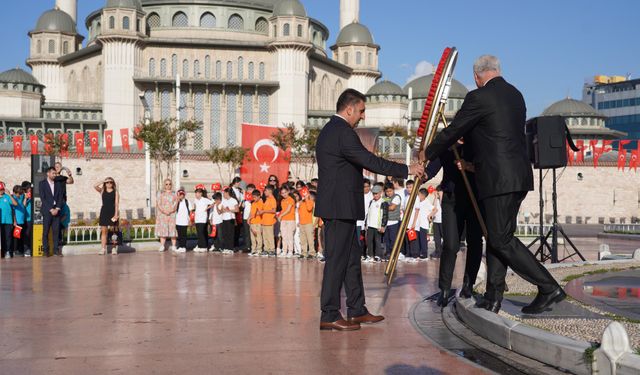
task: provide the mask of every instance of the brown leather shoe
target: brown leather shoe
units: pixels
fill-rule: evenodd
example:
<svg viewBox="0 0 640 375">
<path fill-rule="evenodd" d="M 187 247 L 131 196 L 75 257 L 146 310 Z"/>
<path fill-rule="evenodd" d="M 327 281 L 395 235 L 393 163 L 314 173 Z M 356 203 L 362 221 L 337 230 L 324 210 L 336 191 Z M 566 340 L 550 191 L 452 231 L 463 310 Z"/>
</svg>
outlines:
<svg viewBox="0 0 640 375">
<path fill-rule="evenodd" d="M 377 316 L 370 313 L 357 317 L 351 317 L 347 319 L 350 323 L 371 324 L 377 323 L 385 319 L 383 316 L 379 315 Z"/>
<path fill-rule="evenodd" d="M 360 330 L 360 323 L 354 323 L 348 322 L 343 319 L 340 319 L 334 322 L 321 322 L 320 326 L 320 330 L 326 330 L 349 331 Z"/>
</svg>

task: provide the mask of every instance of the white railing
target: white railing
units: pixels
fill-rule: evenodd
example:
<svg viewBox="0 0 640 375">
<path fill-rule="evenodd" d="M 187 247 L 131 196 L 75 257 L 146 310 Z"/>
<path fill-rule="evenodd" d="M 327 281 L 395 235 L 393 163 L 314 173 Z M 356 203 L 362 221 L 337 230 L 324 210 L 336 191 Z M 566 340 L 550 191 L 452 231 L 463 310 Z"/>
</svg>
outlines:
<svg viewBox="0 0 640 375">
<path fill-rule="evenodd" d="M 71 226 L 67 231 L 67 244 L 71 245 L 76 244 L 83 244 L 100 242 L 101 231 L 101 227 L 97 226 Z M 147 241 L 155 240 L 155 225 L 134 225 L 132 226 L 125 226 L 121 227 L 124 242 Z"/>
<path fill-rule="evenodd" d="M 636 224 L 608 224 L 604 225 L 604 232 L 615 233 L 623 233 L 636 234 L 640 233 L 640 225 Z"/>
<path fill-rule="evenodd" d="M 519 237 L 535 237 L 540 236 L 540 228 L 539 224 L 531 223 L 527 224 L 521 223 L 517 225 L 517 227 L 515 235 Z M 551 225 L 543 225 L 543 234 L 546 235 L 552 227 Z"/>
</svg>

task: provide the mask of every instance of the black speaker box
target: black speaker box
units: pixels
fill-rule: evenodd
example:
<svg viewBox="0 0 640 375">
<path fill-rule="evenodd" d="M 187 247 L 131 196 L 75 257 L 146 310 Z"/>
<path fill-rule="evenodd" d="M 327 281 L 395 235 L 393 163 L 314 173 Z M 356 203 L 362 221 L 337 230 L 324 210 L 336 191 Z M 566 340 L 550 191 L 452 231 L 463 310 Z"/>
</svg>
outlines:
<svg viewBox="0 0 640 375">
<path fill-rule="evenodd" d="M 527 121 L 526 126 L 527 151 L 531 162 L 536 169 L 545 169 L 566 167 L 567 163 L 567 153 L 566 151 L 567 129 L 564 117 L 560 116 L 541 116 Z"/>
</svg>

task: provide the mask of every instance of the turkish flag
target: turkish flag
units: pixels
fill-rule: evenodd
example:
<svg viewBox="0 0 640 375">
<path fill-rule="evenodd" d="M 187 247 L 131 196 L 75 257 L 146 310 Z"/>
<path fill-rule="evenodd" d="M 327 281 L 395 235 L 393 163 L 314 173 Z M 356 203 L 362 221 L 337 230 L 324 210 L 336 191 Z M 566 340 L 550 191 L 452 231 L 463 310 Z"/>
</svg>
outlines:
<svg viewBox="0 0 640 375">
<path fill-rule="evenodd" d="M 21 159 L 22 157 L 22 146 L 23 140 L 22 136 L 14 136 L 13 139 L 14 155 L 14 159 Z"/>
<path fill-rule="evenodd" d="M 581 150 L 577 153 L 576 157 L 576 161 L 580 163 L 583 163 L 584 161 L 584 141 L 582 140 L 578 140 L 576 144 L 576 146 Z"/>
<path fill-rule="evenodd" d="M 594 168 L 597 168 L 598 164 L 598 161 L 601 155 L 601 150 L 604 149 L 604 145 L 602 149 L 598 147 L 597 146 L 598 141 L 596 140 L 590 140 L 590 148 L 592 149 L 592 153 L 593 163 Z"/>
<path fill-rule="evenodd" d="M 125 152 L 129 153 L 130 151 L 129 138 L 129 129 L 125 128 L 124 129 L 120 129 L 121 140 L 122 146 L 122 151 Z"/>
<path fill-rule="evenodd" d="M 13 234 L 13 238 L 18 239 L 22 238 L 21 237 L 21 232 L 23 228 L 20 226 L 16 226 L 18 225 L 14 226 Z"/>
<path fill-rule="evenodd" d="M 139 133 L 140 135 L 141 130 L 139 126 L 136 126 L 134 129 L 134 134 L 137 142 L 138 150 L 143 150 L 144 148 L 144 142 L 142 139 L 138 139 Z"/>
<path fill-rule="evenodd" d="M 45 152 L 47 155 L 51 155 L 53 152 L 53 134 L 51 133 L 46 133 L 44 136 L 44 144 Z"/>
<path fill-rule="evenodd" d="M 38 153 L 38 146 L 39 142 L 38 137 L 37 135 L 32 135 L 30 136 L 31 154 L 33 155 L 37 155 Z"/>
<path fill-rule="evenodd" d="M 64 133 L 60 134 L 60 156 L 63 157 L 68 157 L 69 153 L 69 140 L 68 133 Z"/>
<path fill-rule="evenodd" d="M 621 168 L 623 171 L 626 163 L 626 151 L 624 148 L 625 145 L 630 143 L 632 141 L 628 140 L 621 140 L 620 142 L 619 140 L 618 155 L 618 161 L 617 165 L 619 171 Z"/>
<path fill-rule="evenodd" d="M 105 142 L 106 152 L 110 154 L 111 152 L 112 154 L 113 136 L 113 130 L 105 130 L 104 132 Z"/>
<path fill-rule="evenodd" d="M 638 141 L 638 149 L 633 151 L 632 151 L 629 164 L 629 170 L 633 168 L 635 173 L 636 171 L 637 173 L 637 169 L 639 162 L 640 164 L 640 141 Z"/>
<path fill-rule="evenodd" d="M 75 141 L 76 151 L 80 156 L 84 156 L 85 155 L 84 146 L 84 133 L 82 132 L 76 132 L 74 135 Z"/>
<path fill-rule="evenodd" d="M 271 139 L 271 135 L 276 132 L 278 128 L 270 126 L 242 124 L 242 147 L 249 150 L 248 155 L 241 168 L 241 178 L 248 183 L 255 183 L 259 181 L 267 181 L 270 175 L 274 175 L 278 177 L 279 181 L 287 181 L 289 169 L 290 150 L 282 150 L 275 145 Z"/>
<path fill-rule="evenodd" d="M 91 149 L 91 154 L 93 155 L 97 155 L 99 151 L 99 139 L 98 132 L 96 131 L 91 131 L 93 132 L 89 132 L 90 143 Z"/>
</svg>

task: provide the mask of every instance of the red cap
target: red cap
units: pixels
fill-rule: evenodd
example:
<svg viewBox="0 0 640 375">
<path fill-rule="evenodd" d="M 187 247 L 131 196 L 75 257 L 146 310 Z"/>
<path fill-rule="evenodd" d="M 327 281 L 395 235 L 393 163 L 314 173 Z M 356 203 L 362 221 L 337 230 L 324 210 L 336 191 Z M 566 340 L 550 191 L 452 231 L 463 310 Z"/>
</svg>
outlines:
<svg viewBox="0 0 640 375">
<path fill-rule="evenodd" d="M 196 191 L 199 190 L 206 190 L 204 185 L 203 184 L 200 184 L 196 185 L 195 189 Z"/>
<path fill-rule="evenodd" d="M 5 190 L 5 186 L 3 182 L 0 182 L 0 190 Z"/>
</svg>

